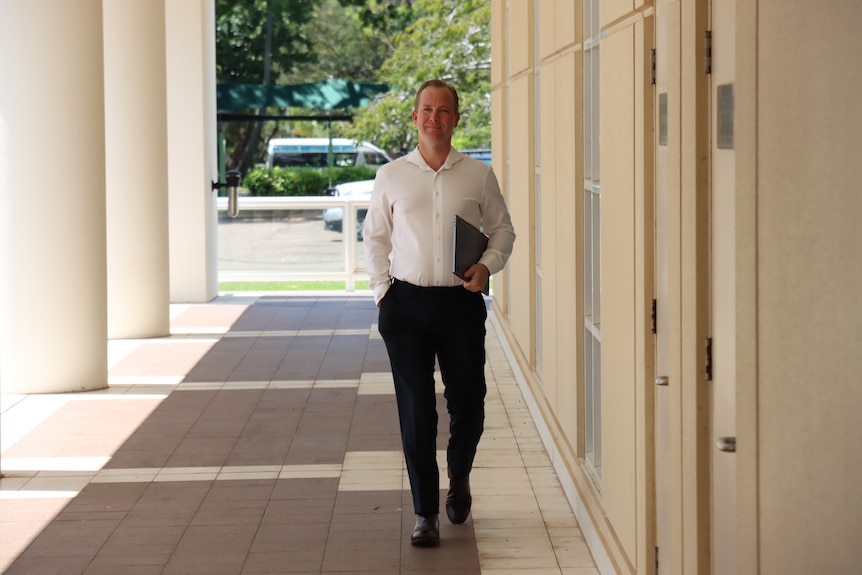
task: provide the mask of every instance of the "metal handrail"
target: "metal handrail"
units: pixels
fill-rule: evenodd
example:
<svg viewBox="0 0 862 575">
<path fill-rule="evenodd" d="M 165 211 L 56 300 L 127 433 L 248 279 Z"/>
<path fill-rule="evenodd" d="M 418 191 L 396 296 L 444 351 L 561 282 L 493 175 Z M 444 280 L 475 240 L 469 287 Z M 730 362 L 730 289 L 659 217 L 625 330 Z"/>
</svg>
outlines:
<svg viewBox="0 0 862 575">
<path fill-rule="evenodd" d="M 334 207 L 367 207 L 370 201 L 368 197 L 338 196 L 239 196 L 238 201 L 240 210 L 275 210 L 298 209 L 326 209 Z M 227 211 L 227 197 L 218 197 L 218 211 Z"/>
</svg>

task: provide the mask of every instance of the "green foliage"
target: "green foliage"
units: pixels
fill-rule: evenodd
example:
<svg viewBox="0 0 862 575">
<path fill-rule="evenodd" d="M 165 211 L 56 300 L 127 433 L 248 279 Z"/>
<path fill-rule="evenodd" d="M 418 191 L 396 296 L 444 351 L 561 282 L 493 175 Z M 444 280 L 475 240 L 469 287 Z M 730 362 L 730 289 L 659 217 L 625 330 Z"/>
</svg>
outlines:
<svg viewBox="0 0 862 575">
<path fill-rule="evenodd" d="M 364 166 L 344 166 L 346 167 L 333 168 L 330 172 L 333 185 L 349 182 L 374 179 L 376 174 L 375 169 Z"/>
<path fill-rule="evenodd" d="M 250 170 L 243 180 L 243 186 L 251 196 L 323 196 L 331 181 L 332 186 L 346 182 L 373 179 L 376 173 L 373 169 L 363 166 L 346 167 L 329 169 L 303 168 L 285 168 L 281 167 L 269 169 L 257 168 Z"/>
<path fill-rule="evenodd" d="M 416 11 L 413 0 L 338 0 L 343 7 L 352 7 L 352 12 L 359 21 L 365 35 L 387 46 L 390 53 L 394 50 L 393 37 L 402 31 L 416 19 Z"/>
<path fill-rule="evenodd" d="M 358 112 L 353 123 L 332 122 L 332 135 L 370 141 L 390 151 L 411 149 L 416 143 L 416 130 L 410 118 L 416 89 L 426 79 L 441 78 L 453 84 L 460 92 L 462 120 L 452 139 L 457 148 L 490 147 L 490 0 L 216 0 L 216 46 L 217 82 L 298 84 L 333 77 L 360 82 L 388 84 L 393 89 L 386 95 Z M 220 126 L 226 136 L 227 167 L 248 171 L 250 166 L 265 161 L 265 143 L 271 137 L 328 136 L 326 121 L 222 122 Z M 260 111 L 269 114 L 319 114 L 318 110 L 272 109 Z M 267 15 L 271 16 L 271 41 L 267 43 Z"/>
<path fill-rule="evenodd" d="M 270 169 L 256 168 L 249 171 L 244 180 L 244 186 L 251 196 L 316 196 L 323 195 L 328 184 L 325 174 L 320 170 L 301 168 L 276 168 Z"/>
<path fill-rule="evenodd" d="M 375 83 L 383 63 L 392 53 L 390 41 L 386 33 L 364 24 L 362 16 L 369 7 L 355 7 L 344 3 L 349 0 L 321 0 L 316 6 L 305 30 L 309 37 L 315 38 L 311 48 L 310 61 L 297 65 L 292 73 L 283 75 L 279 78 L 278 83 L 291 84 L 321 81 L 328 78 L 338 78 L 363 83 Z M 373 21 L 385 30 L 389 25 L 387 20 Z M 303 113 L 316 113 L 310 110 Z"/>
<path fill-rule="evenodd" d="M 306 32 L 305 26 L 311 15 L 316 0 L 216 0 L 216 71 L 218 83 L 267 83 L 264 72 L 270 65 L 272 70 L 271 78 L 277 78 L 279 74 L 291 72 L 299 63 L 311 60 L 311 47 L 314 40 Z M 266 48 L 268 15 L 272 15 L 270 52 Z M 268 55 L 271 61 L 266 61 Z"/>
<path fill-rule="evenodd" d="M 417 0 L 414 4 L 415 13 L 423 15 L 395 37 L 394 51 L 381 70 L 378 81 L 392 86 L 390 92 L 363 109 L 355 119 L 353 129 L 348 131 L 350 137 L 372 141 L 386 149 L 409 149 L 416 145 L 416 130 L 411 118 L 416 90 L 423 81 L 433 78 L 443 79 L 455 86 L 459 93 L 462 118 L 453 138 L 453 144 L 458 148 L 490 147 L 490 0 Z"/>
<path fill-rule="evenodd" d="M 273 79 L 294 69 L 298 64 L 311 60 L 310 51 L 313 40 L 306 32 L 305 26 L 316 0 L 216 0 L 216 83 L 248 83 L 268 85 L 273 83 Z M 263 156 L 264 150 L 264 127 L 258 122 L 232 122 L 221 125 L 229 152 L 226 162 L 227 166 L 245 171 Z"/>
<path fill-rule="evenodd" d="M 380 68 L 392 51 L 392 36 L 412 20 L 409 0 L 216 0 L 216 55 L 218 83 L 297 84 L 335 78 L 375 84 Z M 219 125 L 225 136 L 227 154 L 226 167 L 247 171 L 253 164 L 264 162 L 267 139 L 274 137 L 326 136 L 330 133 L 325 121 L 224 122 Z M 264 114 L 322 115 L 321 110 L 293 109 L 261 109 Z M 345 122 L 332 122 L 333 137 L 343 137 Z M 271 18 L 270 42 L 267 42 L 267 16 Z"/>
</svg>

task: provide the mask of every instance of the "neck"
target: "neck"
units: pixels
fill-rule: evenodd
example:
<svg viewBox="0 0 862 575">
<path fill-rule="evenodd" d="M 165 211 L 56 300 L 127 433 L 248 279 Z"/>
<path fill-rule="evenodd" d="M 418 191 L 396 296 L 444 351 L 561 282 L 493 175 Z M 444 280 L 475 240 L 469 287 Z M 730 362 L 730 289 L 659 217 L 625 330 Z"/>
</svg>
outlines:
<svg viewBox="0 0 862 575">
<path fill-rule="evenodd" d="M 423 145 L 425 142 L 420 142 L 418 147 L 421 154 L 426 163 L 431 168 L 436 171 L 440 169 L 445 162 L 451 148 L 451 144 L 448 143 L 437 146 L 433 146 Z"/>
</svg>

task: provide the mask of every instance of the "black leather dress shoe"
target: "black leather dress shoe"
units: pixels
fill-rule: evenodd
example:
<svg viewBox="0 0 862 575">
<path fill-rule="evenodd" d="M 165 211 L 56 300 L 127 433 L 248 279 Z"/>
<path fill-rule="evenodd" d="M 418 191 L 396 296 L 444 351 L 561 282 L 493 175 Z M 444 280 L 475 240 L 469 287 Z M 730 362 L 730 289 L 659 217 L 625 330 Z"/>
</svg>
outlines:
<svg viewBox="0 0 862 575">
<path fill-rule="evenodd" d="M 446 499 L 446 507 L 447 515 L 451 523 L 460 524 L 465 522 L 470 512 L 472 500 L 469 481 L 469 475 L 461 477 L 450 476 L 450 487 Z"/>
<path fill-rule="evenodd" d="M 418 519 L 411 536 L 411 544 L 415 546 L 427 547 L 439 545 L 439 523 L 437 514 L 431 515 L 419 515 Z"/>
</svg>

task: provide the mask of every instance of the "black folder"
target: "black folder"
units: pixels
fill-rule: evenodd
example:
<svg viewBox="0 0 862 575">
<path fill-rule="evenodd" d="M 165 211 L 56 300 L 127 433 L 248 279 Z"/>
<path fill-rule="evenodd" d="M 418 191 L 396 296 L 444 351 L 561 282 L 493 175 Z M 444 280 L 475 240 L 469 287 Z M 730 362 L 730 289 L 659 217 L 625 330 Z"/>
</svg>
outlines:
<svg viewBox="0 0 862 575">
<path fill-rule="evenodd" d="M 454 266 L 453 273 L 463 280 L 467 281 L 464 275 L 468 268 L 478 262 L 487 248 L 489 238 L 477 228 L 456 214 L 454 221 Z M 488 296 L 490 289 L 490 281 L 488 281 L 481 291 Z"/>
</svg>

